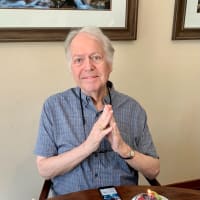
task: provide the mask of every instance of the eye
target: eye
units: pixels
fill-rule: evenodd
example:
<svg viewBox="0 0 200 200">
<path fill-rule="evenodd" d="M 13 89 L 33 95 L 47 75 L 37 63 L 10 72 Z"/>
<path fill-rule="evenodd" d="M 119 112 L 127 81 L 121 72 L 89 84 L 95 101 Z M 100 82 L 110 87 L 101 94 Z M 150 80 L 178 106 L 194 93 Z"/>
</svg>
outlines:
<svg viewBox="0 0 200 200">
<path fill-rule="evenodd" d="M 103 58 L 100 54 L 95 54 L 91 56 L 91 60 L 96 63 L 98 64 L 102 62 Z"/>
<path fill-rule="evenodd" d="M 72 59 L 72 63 L 75 65 L 80 65 L 84 62 L 84 58 L 82 57 L 75 57 Z"/>
</svg>

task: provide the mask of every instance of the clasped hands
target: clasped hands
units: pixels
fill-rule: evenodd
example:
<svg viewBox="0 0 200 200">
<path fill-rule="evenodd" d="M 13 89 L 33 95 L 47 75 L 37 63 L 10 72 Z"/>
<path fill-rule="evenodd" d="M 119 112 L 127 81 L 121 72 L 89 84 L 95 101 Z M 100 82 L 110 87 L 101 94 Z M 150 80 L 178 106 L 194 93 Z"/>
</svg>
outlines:
<svg viewBox="0 0 200 200">
<path fill-rule="evenodd" d="M 110 143 L 113 150 L 114 151 L 121 155 L 125 154 L 123 153 L 129 151 L 130 148 L 125 142 L 122 138 L 120 132 L 118 128 L 113 114 L 113 110 L 111 105 L 105 105 L 104 109 L 100 117 L 99 118 L 93 126 L 91 131 L 86 141 L 89 146 L 90 147 L 92 152 L 96 151 L 98 148 L 102 140 L 106 137 Z"/>
</svg>

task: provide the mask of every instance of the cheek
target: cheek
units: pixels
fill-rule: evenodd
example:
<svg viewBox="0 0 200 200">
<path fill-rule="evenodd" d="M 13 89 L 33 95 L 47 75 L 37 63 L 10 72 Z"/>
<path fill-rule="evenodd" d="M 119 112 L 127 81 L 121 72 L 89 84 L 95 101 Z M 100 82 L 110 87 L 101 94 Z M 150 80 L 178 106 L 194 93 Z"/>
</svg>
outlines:
<svg viewBox="0 0 200 200">
<path fill-rule="evenodd" d="M 71 68 L 71 72 L 74 78 L 74 79 L 78 79 L 78 77 L 79 77 L 81 72 L 80 71 L 78 68 L 74 69 L 76 68 Z"/>
<path fill-rule="evenodd" d="M 72 67 L 71 70 L 73 74 L 80 74 L 81 68 L 77 67 Z"/>
<path fill-rule="evenodd" d="M 105 72 L 108 76 L 112 71 L 112 67 L 111 66 L 107 66 L 105 69 Z"/>
</svg>

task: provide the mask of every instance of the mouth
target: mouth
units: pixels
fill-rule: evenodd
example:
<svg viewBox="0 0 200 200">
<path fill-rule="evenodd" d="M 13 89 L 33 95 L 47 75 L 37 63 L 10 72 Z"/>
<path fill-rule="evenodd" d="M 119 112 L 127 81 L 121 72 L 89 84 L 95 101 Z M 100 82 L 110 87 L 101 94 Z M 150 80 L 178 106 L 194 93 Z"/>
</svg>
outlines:
<svg viewBox="0 0 200 200">
<path fill-rule="evenodd" d="M 100 76 L 95 75 L 91 75 L 89 76 L 85 76 L 80 79 L 92 80 L 98 78 Z"/>
</svg>

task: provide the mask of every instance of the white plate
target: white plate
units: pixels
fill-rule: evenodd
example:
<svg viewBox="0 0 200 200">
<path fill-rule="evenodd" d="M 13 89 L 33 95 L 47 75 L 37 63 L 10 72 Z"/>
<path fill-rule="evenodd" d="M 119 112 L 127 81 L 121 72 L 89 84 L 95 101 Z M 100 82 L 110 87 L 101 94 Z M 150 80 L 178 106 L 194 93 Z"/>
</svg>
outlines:
<svg viewBox="0 0 200 200">
<path fill-rule="evenodd" d="M 159 196 L 163 199 L 161 200 L 169 200 L 167 198 L 161 195 Z"/>
<path fill-rule="evenodd" d="M 163 200 L 169 200 L 167 198 L 161 195 L 159 195 L 162 199 Z M 136 200 L 136 196 L 135 196 L 130 200 Z"/>
</svg>

